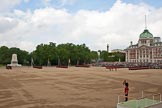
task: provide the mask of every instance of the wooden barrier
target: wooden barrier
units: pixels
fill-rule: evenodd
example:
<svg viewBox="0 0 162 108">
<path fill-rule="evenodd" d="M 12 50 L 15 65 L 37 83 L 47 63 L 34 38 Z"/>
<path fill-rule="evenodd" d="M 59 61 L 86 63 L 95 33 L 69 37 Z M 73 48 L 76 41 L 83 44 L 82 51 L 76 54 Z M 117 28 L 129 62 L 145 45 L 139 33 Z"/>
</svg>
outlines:
<svg viewBox="0 0 162 108">
<path fill-rule="evenodd" d="M 33 68 L 42 69 L 44 67 L 40 66 L 33 66 Z"/>
<path fill-rule="evenodd" d="M 145 69 L 149 69 L 149 67 L 129 67 L 129 70 L 140 70 Z"/>
<path fill-rule="evenodd" d="M 12 66 L 6 66 L 6 69 L 12 69 Z"/>
<path fill-rule="evenodd" d="M 56 68 L 68 68 L 68 66 L 56 66 Z"/>
<path fill-rule="evenodd" d="M 77 65 L 74 67 L 82 67 L 89 68 L 91 66 L 89 65 Z"/>
</svg>

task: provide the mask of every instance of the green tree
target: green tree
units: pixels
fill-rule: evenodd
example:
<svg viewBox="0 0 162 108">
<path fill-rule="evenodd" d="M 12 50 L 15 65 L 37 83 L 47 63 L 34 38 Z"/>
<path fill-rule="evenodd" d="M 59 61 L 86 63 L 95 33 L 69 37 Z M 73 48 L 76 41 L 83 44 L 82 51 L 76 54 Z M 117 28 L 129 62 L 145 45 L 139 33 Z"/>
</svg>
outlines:
<svg viewBox="0 0 162 108">
<path fill-rule="evenodd" d="M 29 55 L 30 56 L 28 52 L 23 50 L 21 50 L 18 48 L 12 47 L 14 48 L 9 48 L 5 46 L 1 46 L 3 47 L 0 47 L 0 64 L 6 65 L 7 64 L 11 63 L 12 54 L 17 54 L 17 56 L 19 64 L 25 65 L 29 65 L 29 59 L 30 61 L 29 57 L 30 59 Z"/>
<path fill-rule="evenodd" d="M 98 55 L 97 51 L 91 51 L 90 55 L 91 57 L 91 61 L 93 62 L 97 62 L 98 56 Z"/>
<path fill-rule="evenodd" d="M 50 44 L 41 44 L 36 47 L 36 50 L 31 53 L 31 57 L 33 58 L 35 66 L 36 65 L 47 65 L 48 63 L 48 59 L 50 61 L 52 65 L 55 65 L 57 62 L 57 53 L 56 44 L 52 42 L 48 43 Z"/>
<path fill-rule="evenodd" d="M 0 47 L 0 64 L 6 65 L 6 64 L 10 63 L 11 59 L 10 53 L 9 52 L 9 48 L 5 46 L 1 46 L 3 47 Z"/>
<path fill-rule="evenodd" d="M 109 53 L 106 51 L 101 51 L 101 53 L 100 57 L 103 61 L 108 62 L 118 62 L 120 59 L 121 62 L 125 61 L 125 54 L 120 52 L 115 52 Z"/>
</svg>

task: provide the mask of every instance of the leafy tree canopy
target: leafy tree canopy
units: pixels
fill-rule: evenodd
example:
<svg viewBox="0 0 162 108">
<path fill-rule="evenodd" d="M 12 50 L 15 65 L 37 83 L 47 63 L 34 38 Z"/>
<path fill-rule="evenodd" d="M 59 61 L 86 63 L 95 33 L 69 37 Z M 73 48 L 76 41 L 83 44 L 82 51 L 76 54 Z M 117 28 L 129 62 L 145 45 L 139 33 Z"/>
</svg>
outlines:
<svg viewBox="0 0 162 108">
<path fill-rule="evenodd" d="M 47 44 L 43 44 L 37 45 L 36 50 L 30 53 L 26 51 L 22 50 L 18 48 L 12 47 L 14 48 L 9 48 L 5 46 L 1 46 L 0 49 L 0 64 L 5 65 L 10 63 L 11 61 L 12 54 L 17 54 L 19 64 L 26 65 L 30 65 L 32 61 L 34 62 L 33 65 L 46 65 L 49 63 L 52 65 L 79 65 L 92 63 L 97 61 L 99 57 L 98 56 L 98 52 L 100 52 L 100 58 L 104 61 L 110 62 L 119 61 L 119 59 L 122 61 L 126 60 L 124 59 L 125 55 L 120 53 L 109 53 L 106 51 L 100 51 L 102 50 L 96 51 L 91 51 L 85 44 L 77 45 L 76 45 L 72 43 L 68 43 L 56 45 L 56 43 L 50 42 Z"/>
</svg>

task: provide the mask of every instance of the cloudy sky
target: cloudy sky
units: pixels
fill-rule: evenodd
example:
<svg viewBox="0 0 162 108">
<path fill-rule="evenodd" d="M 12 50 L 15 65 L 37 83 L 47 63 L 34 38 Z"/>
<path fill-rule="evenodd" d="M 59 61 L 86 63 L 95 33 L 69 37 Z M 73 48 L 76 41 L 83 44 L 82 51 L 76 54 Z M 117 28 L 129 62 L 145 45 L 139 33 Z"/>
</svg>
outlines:
<svg viewBox="0 0 162 108">
<path fill-rule="evenodd" d="M 115 49 L 126 49 L 132 40 L 134 44 L 138 41 L 140 33 L 145 29 L 145 15 L 147 15 L 147 28 L 154 36 L 158 36 L 162 38 L 162 0 L 0 0 L 0 46 L 17 47 L 23 49 L 21 50 L 33 51 L 38 44 L 52 42 L 59 44 L 62 43 L 68 43 L 81 44 L 85 43 L 91 50 L 106 50 L 106 45 L 109 44 L 110 46 L 110 50 Z"/>
</svg>

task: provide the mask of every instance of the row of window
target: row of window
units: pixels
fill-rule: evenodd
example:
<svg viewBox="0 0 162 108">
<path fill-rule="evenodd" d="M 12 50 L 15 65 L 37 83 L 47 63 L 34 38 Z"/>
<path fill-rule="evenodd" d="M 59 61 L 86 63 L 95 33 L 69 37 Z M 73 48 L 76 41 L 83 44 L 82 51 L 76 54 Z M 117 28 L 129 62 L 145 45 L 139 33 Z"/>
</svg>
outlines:
<svg viewBox="0 0 162 108">
<path fill-rule="evenodd" d="M 162 53 L 158 53 L 160 54 L 154 54 L 154 57 L 162 57 Z M 148 56 L 150 55 L 143 55 L 143 58 L 152 58 L 152 55 Z M 136 55 L 130 55 L 130 58 L 136 58 Z M 142 55 L 137 55 L 137 58 L 140 58 L 138 57 L 142 58 Z"/>
<path fill-rule="evenodd" d="M 162 63 L 162 60 L 157 59 L 153 60 L 145 59 L 143 60 L 130 60 L 127 62 L 151 62 L 158 63 Z"/>
<path fill-rule="evenodd" d="M 137 50 L 137 53 L 146 53 L 144 52 L 149 53 L 150 52 L 151 54 L 152 50 Z M 162 48 L 157 48 L 152 51 L 154 52 L 162 52 Z M 130 53 L 136 53 L 136 50 L 130 50 Z"/>
<path fill-rule="evenodd" d="M 155 44 L 155 46 L 162 46 L 162 44 Z"/>
</svg>

